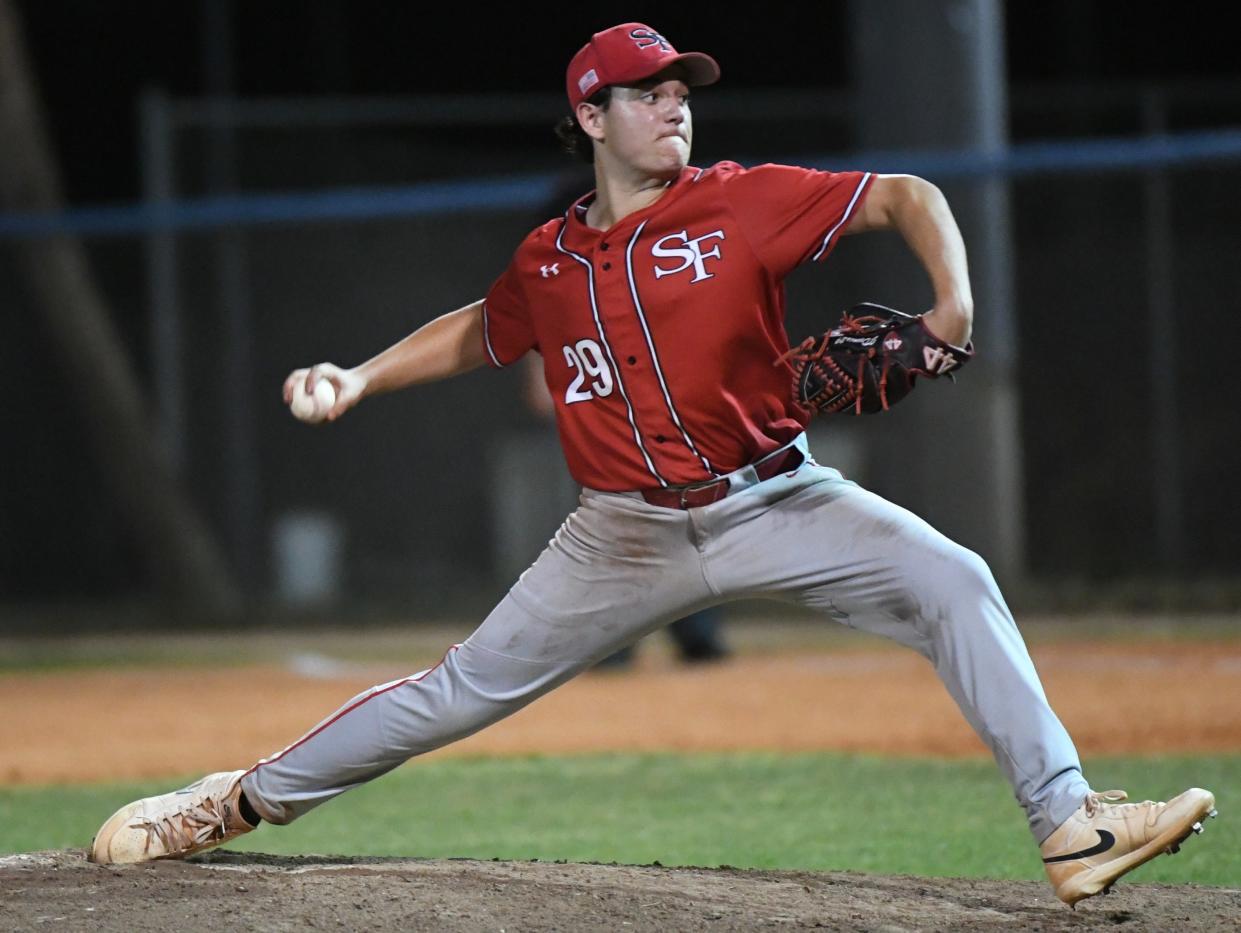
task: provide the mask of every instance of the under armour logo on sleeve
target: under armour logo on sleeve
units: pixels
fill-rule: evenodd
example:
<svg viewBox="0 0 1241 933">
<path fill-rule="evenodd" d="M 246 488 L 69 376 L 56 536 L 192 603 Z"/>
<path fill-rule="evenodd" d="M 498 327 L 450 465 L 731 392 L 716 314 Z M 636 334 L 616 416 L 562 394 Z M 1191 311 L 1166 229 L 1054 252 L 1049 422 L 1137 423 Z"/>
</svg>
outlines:
<svg viewBox="0 0 1241 933">
<path fill-rule="evenodd" d="M 555 276 L 559 274 L 559 270 L 558 268 L 559 262 L 548 265 L 541 265 L 540 270 L 543 278 L 547 278 L 550 276 Z"/>
</svg>

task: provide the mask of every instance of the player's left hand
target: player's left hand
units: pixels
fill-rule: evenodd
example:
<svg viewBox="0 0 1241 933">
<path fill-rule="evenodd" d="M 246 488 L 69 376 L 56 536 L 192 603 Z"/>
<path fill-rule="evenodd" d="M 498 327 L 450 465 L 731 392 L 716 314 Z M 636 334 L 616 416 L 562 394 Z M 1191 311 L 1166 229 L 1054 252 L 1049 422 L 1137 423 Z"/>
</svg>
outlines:
<svg viewBox="0 0 1241 933">
<path fill-rule="evenodd" d="M 860 303 L 843 314 L 840 324 L 820 337 L 809 337 L 775 361 L 791 366 L 794 382 L 794 396 L 798 403 L 816 413 L 833 414 L 851 409 L 857 414 L 885 411 L 912 391 L 917 377 L 935 378 L 942 374 L 949 374 L 971 359 L 974 353 L 972 341 L 963 348 L 944 342 L 928 328 L 923 315 L 911 315 L 873 303 Z"/>
</svg>

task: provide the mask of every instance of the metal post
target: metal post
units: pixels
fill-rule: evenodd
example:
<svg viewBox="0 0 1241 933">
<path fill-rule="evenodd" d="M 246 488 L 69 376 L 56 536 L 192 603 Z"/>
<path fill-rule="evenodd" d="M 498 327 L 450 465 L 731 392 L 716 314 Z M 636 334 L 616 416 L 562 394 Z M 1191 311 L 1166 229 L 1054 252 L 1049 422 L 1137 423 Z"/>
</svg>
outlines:
<svg viewBox="0 0 1241 933">
<path fill-rule="evenodd" d="M 951 392 L 928 392 L 905 403 L 883 432 L 874 432 L 872 478 L 878 491 L 928 518 L 940 530 L 984 555 L 1002 582 L 1015 582 L 1025 574 L 1023 465 L 1018 401 L 1016 304 L 1013 283 L 1013 239 L 1008 179 L 998 178 L 980 182 L 942 184 L 967 243 L 975 303 L 975 334 L 980 353 Z M 870 148 L 970 148 L 990 154 L 1004 151 L 1008 138 L 1003 9 L 1000 0 L 963 0 L 951 3 L 928 3 L 923 0 L 851 1 L 849 7 L 859 146 Z M 931 295 L 923 273 L 904 244 L 867 244 L 872 274 L 887 301 L 915 310 Z M 910 458 L 922 465 L 920 471 L 907 469 Z"/>
<path fill-rule="evenodd" d="M 1173 259 L 1175 244 L 1171 232 L 1171 214 L 1169 184 L 1166 171 L 1157 169 L 1145 173 L 1143 189 L 1145 222 L 1146 278 L 1148 300 L 1149 370 L 1154 391 L 1151 400 L 1151 457 L 1154 467 L 1152 488 L 1155 516 L 1156 553 L 1161 563 L 1169 570 L 1182 566 L 1184 559 L 1184 533 L 1182 498 L 1182 469 L 1177 424 L 1176 342 L 1177 332 L 1174 324 Z M 1142 94 L 1143 127 L 1148 136 L 1159 136 L 1167 133 L 1167 100 L 1161 88 L 1147 87 Z"/>
<path fill-rule="evenodd" d="M 145 236 L 147 296 L 150 319 L 150 342 L 156 435 L 174 475 L 182 473 L 186 457 L 186 421 L 181 350 L 182 336 L 178 288 L 176 235 L 170 224 L 170 209 L 175 197 L 175 153 L 170 102 L 164 90 L 148 89 L 140 97 L 139 112 L 143 197 L 154 223 Z"/>
<path fill-rule="evenodd" d="M 252 324 L 246 275 L 245 241 L 241 230 L 225 228 L 215 238 L 217 312 L 222 322 L 225 344 L 222 351 L 226 414 L 224 454 L 228 499 L 225 511 L 234 566 L 244 589 L 252 589 L 256 581 L 258 493 L 252 403 Z M 232 0 L 204 0 L 204 66 L 210 98 L 206 172 L 208 191 L 217 195 L 235 192 L 239 184 L 237 161 Z"/>
</svg>

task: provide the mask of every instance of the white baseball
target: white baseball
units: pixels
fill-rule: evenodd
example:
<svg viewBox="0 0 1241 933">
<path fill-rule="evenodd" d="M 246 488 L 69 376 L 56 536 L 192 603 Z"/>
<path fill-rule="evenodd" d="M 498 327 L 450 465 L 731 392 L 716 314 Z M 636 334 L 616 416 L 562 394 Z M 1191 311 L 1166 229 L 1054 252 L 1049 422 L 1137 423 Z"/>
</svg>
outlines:
<svg viewBox="0 0 1241 933">
<path fill-rule="evenodd" d="M 317 423 L 323 420 L 336 401 L 336 394 L 333 384 L 327 379 L 320 379 L 316 384 L 313 394 L 306 393 L 303 380 L 299 380 L 294 388 L 290 406 L 292 414 L 301 421 L 309 423 Z"/>
</svg>

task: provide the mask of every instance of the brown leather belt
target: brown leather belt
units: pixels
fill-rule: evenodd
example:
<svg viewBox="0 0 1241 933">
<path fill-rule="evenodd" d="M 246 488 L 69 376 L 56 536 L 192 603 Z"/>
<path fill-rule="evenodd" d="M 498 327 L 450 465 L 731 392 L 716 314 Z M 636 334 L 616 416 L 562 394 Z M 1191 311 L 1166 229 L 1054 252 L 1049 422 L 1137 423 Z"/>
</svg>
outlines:
<svg viewBox="0 0 1241 933">
<path fill-rule="evenodd" d="M 701 507 L 722 500 L 729 494 L 731 485 L 727 476 L 715 480 L 685 486 L 640 490 L 641 494 L 647 503 L 667 508 L 684 509 Z M 782 473 L 792 472 L 802 465 L 806 458 L 802 451 L 796 447 L 790 447 L 754 464 L 753 467 L 760 481 L 764 481 Z"/>
</svg>

